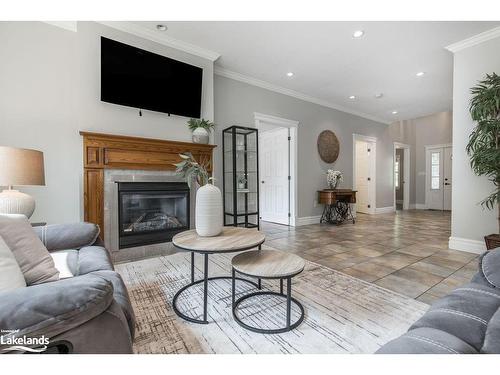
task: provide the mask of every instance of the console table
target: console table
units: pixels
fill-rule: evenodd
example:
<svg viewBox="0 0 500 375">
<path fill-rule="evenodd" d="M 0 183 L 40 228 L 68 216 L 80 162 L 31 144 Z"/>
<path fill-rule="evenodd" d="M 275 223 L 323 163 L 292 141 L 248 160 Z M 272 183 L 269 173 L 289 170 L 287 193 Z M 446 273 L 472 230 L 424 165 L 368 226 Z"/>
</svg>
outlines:
<svg viewBox="0 0 500 375">
<path fill-rule="evenodd" d="M 353 225 L 355 223 L 355 219 L 352 213 L 350 204 L 356 203 L 356 191 L 349 189 L 326 189 L 318 191 L 318 201 L 320 204 L 324 204 L 324 208 L 320 223 L 326 222 L 332 224 L 341 224 L 347 221 L 352 221 Z"/>
<path fill-rule="evenodd" d="M 223 227 L 222 233 L 217 236 L 211 237 L 205 237 L 199 236 L 195 230 L 190 230 L 182 232 L 174 236 L 172 240 L 173 245 L 177 248 L 191 253 L 191 282 L 177 291 L 173 298 L 172 304 L 175 313 L 180 317 L 186 320 L 194 323 L 207 324 L 208 281 L 219 279 L 231 279 L 231 276 L 208 277 L 208 256 L 211 254 L 237 252 L 250 249 L 255 248 L 262 244 L 265 240 L 264 234 L 256 229 L 252 229 L 237 227 Z M 189 316 L 181 312 L 177 306 L 177 299 L 185 290 L 200 283 L 204 283 L 203 296 L 203 318 L 199 319 Z M 199 280 L 195 280 L 194 256 L 197 253 L 203 255 L 204 259 L 203 277 Z M 259 289 L 261 288 L 261 279 L 256 283 L 247 279 L 239 278 L 237 279 L 251 284 Z"/>
</svg>

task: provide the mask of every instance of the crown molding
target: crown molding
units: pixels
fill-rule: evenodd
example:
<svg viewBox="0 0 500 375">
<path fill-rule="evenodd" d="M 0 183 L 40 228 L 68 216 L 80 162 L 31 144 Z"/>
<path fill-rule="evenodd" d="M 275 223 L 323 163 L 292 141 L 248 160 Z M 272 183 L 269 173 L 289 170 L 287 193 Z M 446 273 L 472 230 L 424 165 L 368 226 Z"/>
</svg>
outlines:
<svg viewBox="0 0 500 375">
<path fill-rule="evenodd" d="M 77 21 L 43 21 L 44 23 L 61 28 L 69 31 L 76 32 L 77 32 Z"/>
<path fill-rule="evenodd" d="M 361 117 L 370 120 L 388 125 L 391 122 L 360 112 L 317 98 L 304 94 L 300 92 L 282 87 L 256 78 L 239 73 L 230 70 L 215 66 L 214 71 L 215 74 L 262 88 L 285 95 L 326 107 Z"/>
<path fill-rule="evenodd" d="M 449 52 L 455 53 L 462 50 L 482 43 L 492 39 L 500 37 L 500 26 L 495 28 L 491 29 L 458 42 L 452 44 L 445 47 Z"/>
<path fill-rule="evenodd" d="M 169 47 L 177 49 L 190 54 L 204 58 L 211 61 L 215 61 L 220 57 L 219 53 L 173 38 L 163 33 L 157 32 L 130 22 L 114 21 L 102 21 L 98 23 L 117 30 L 135 35 L 158 43 Z"/>
</svg>

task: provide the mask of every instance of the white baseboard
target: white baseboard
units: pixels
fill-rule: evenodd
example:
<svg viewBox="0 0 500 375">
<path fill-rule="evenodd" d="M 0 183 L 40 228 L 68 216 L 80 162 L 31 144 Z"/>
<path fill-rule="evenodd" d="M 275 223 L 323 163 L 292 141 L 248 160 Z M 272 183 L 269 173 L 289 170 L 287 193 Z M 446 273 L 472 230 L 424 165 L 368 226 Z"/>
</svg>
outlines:
<svg viewBox="0 0 500 375">
<path fill-rule="evenodd" d="M 423 210 L 427 209 L 427 208 L 426 204 L 421 204 L 417 203 L 416 205 L 415 203 L 415 209 L 419 209 Z"/>
<path fill-rule="evenodd" d="M 449 237 L 449 248 L 451 249 L 468 252 L 478 254 L 480 254 L 487 250 L 484 241 L 473 240 L 464 238 L 454 237 Z"/>
<path fill-rule="evenodd" d="M 395 207 L 393 206 L 389 206 L 387 207 L 380 207 L 375 209 L 375 214 L 380 214 L 391 213 L 395 211 Z"/>
<path fill-rule="evenodd" d="M 298 217 L 296 218 L 295 223 L 296 226 L 301 226 L 305 225 L 316 224 L 320 223 L 321 215 L 317 215 L 319 216 Z"/>
</svg>

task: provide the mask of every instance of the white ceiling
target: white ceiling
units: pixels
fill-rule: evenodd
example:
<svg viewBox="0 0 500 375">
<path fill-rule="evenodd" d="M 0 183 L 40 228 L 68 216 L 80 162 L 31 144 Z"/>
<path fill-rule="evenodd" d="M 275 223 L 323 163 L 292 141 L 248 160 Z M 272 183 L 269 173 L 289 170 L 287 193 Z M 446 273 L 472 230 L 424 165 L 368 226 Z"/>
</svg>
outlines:
<svg viewBox="0 0 500 375">
<path fill-rule="evenodd" d="M 200 22 L 149 21 L 145 22 L 134 22 L 134 26 L 144 28 L 161 36 L 170 37 L 219 53 L 220 57 L 216 62 L 217 67 L 255 78 L 286 89 L 295 91 L 344 109 L 386 122 L 423 116 L 452 108 L 452 74 L 453 56 L 444 47 L 500 25 L 500 22 Z M 357 40 L 351 36 L 355 30 L 365 30 L 365 35 Z M 156 30 L 156 24 L 165 24 L 169 29 L 163 32 Z M 383 99 L 374 98 L 376 93 L 384 93 Z M 295 73 L 291 79 L 285 75 L 288 71 Z M 427 73 L 422 77 L 417 77 L 416 73 L 422 71 Z M 348 99 L 350 95 L 356 95 L 356 100 Z M 398 110 L 397 116 L 391 113 Z"/>
</svg>

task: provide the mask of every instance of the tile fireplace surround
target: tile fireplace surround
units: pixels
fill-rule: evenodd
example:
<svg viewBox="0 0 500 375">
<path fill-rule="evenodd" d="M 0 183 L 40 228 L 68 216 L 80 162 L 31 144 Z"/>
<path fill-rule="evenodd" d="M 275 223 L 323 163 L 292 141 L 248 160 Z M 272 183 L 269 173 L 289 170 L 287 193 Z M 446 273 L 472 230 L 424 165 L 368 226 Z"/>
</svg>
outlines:
<svg viewBox="0 0 500 375">
<path fill-rule="evenodd" d="M 115 169 L 104 170 L 104 240 L 106 248 L 111 251 L 114 262 L 121 262 L 135 260 L 147 257 L 170 254 L 174 252 L 171 242 L 155 244 L 126 248 L 119 249 L 118 208 L 118 184 L 115 182 L 182 182 L 183 180 L 172 171 L 123 170 Z M 191 189 L 190 196 L 190 205 L 191 227 L 194 228 L 194 206 L 195 198 L 194 189 Z"/>
</svg>

